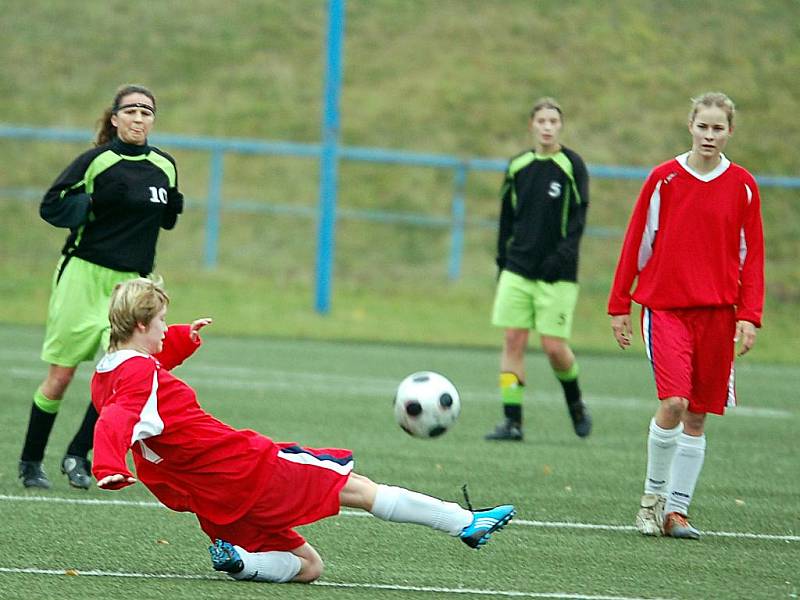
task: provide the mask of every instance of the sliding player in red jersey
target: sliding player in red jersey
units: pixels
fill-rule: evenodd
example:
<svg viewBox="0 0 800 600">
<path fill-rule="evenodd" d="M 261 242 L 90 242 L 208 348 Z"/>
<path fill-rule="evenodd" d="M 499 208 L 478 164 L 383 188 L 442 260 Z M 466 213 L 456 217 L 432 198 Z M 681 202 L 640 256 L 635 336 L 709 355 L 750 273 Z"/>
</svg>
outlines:
<svg viewBox="0 0 800 600">
<path fill-rule="evenodd" d="M 148 279 L 138 278 L 116 285 L 109 310 L 111 339 L 109 351 L 98 364 L 91 385 L 92 400 L 100 416 L 96 426 L 93 472 L 100 488 L 117 490 L 137 482 L 125 463 L 129 448 L 133 455 L 137 477 L 166 506 L 177 511 L 192 512 L 213 543 L 210 549 L 213 567 L 238 580 L 311 582 L 320 576 L 324 565 L 319 555 L 294 528 L 337 514 L 341 506 L 363 509 L 384 520 L 425 525 L 461 539 L 470 547 L 478 548 L 510 521 L 516 511 L 510 504 L 475 511 L 403 488 L 379 484 L 353 472 L 353 458 L 350 450 L 305 448 L 293 443 L 277 443 L 255 431 L 234 429 L 202 410 L 191 387 L 169 372 L 194 353 L 201 343 L 199 333 L 212 319 L 198 319 L 190 325 L 167 326 L 165 318 L 169 299 L 163 289 Z"/>
<path fill-rule="evenodd" d="M 608 304 L 614 336 L 623 350 L 631 344 L 630 300 L 642 305 L 642 334 L 654 374 L 660 404 L 649 427 L 646 481 L 636 524 L 642 534 L 698 539 L 699 531 L 688 523 L 688 509 L 704 460 L 706 445 L 704 430 L 706 414 L 723 414 L 727 406 L 735 406 L 734 367 L 735 343 L 739 342 L 739 356 L 752 348 L 761 322 L 764 292 L 764 245 L 759 191 L 753 176 L 722 153 L 733 132 L 734 104 L 724 93 L 706 93 L 694 99 L 688 121 L 693 144 L 691 150 L 653 169 L 642 188 L 627 229 Z M 637 282 L 634 294 L 630 293 L 635 278 Z"/>
</svg>

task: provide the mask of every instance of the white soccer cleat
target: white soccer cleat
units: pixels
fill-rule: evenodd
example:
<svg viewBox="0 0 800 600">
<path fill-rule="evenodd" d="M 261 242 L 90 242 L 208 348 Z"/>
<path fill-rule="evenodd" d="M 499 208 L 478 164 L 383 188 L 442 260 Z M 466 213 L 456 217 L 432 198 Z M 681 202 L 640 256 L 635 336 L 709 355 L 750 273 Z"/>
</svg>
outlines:
<svg viewBox="0 0 800 600">
<path fill-rule="evenodd" d="M 641 498 L 639 510 L 636 517 L 635 524 L 637 529 L 642 535 L 653 536 L 659 536 L 663 534 L 663 516 L 666 499 L 665 497 L 657 494 L 644 494 Z"/>
</svg>

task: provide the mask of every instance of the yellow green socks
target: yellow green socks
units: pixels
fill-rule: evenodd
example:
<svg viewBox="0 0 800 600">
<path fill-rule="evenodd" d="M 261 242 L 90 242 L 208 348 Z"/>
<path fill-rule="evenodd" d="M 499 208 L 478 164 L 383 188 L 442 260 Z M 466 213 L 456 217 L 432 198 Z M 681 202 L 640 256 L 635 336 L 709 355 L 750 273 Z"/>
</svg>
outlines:
<svg viewBox="0 0 800 600">
<path fill-rule="evenodd" d="M 509 372 L 501 372 L 499 378 L 500 387 L 505 417 L 518 426 L 522 423 L 522 407 L 524 388 L 524 384 L 515 373 Z"/>
<path fill-rule="evenodd" d="M 42 393 L 41 389 L 37 389 L 33 398 L 28 428 L 20 460 L 31 461 L 41 461 L 58 411 L 61 404 L 60 400 L 51 400 Z"/>
</svg>

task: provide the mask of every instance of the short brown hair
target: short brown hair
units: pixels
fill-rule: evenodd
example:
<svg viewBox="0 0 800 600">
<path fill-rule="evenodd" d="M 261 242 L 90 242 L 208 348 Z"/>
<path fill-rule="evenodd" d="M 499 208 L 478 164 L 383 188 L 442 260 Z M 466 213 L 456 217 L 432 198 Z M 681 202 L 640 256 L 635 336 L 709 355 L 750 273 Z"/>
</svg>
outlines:
<svg viewBox="0 0 800 600">
<path fill-rule="evenodd" d="M 169 304 L 169 297 L 161 286 L 162 282 L 144 278 L 135 278 L 116 285 L 112 293 L 109 311 L 109 320 L 111 328 L 110 337 L 110 349 L 114 350 L 121 344 L 130 340 L 138 324 L 149 325 L 163 307 Z"/>
</svg>

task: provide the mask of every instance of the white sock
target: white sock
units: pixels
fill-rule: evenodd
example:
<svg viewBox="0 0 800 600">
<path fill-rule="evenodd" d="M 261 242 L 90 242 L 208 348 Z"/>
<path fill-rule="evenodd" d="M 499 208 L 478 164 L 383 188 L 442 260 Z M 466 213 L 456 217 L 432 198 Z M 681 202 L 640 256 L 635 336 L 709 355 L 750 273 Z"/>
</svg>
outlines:
<svg viewBox="0 0 800 600">
<path fill-rule="evenodd" d="M 301 568 L 301 562 L 299 557 L 290 552 L 273 551 L 263 552 L 249 552 L 238 546 L 234 546 L 243 562 L 244 566 L 243 570 L 237 573 L 228 573 L 233 578 L 239 580 L 264 581 L 279 583 L 289 582 L 298 574 Z"/>
<path fill-rule="evenodd" d="M 446 502 L 436 498 L 398 487 L 379 484 L 374 503 L 371 512 L 374 516 L 387 521 L 420 524 L 457 536 L 466 527 L 472 523 L 473 514 L 456 503 Z"/>
<path fill-rule="evenodd" d="M 650 421 L 648 440 L 647 469 L 644 488 L 644 493 L 651 494 L 666 495 L 669 482 L 670 471 L 677 445 L 678 437 L 682 434 L 683 426 L 679 423 L 674 429 L 664 429 L 657 425 L 654 418 Z"/>
<path fill-rule="evenodd" d="M 669 490 L 665 507 L 665 514 L 672 512 L 677 512 L 684 515 L 688 515 L 689 505 L 704 462 L 706 443 L 705 435 L 695 436 L 681 434 L 678 440 L 676 453 L 673 459 Z"/>
</svg>

